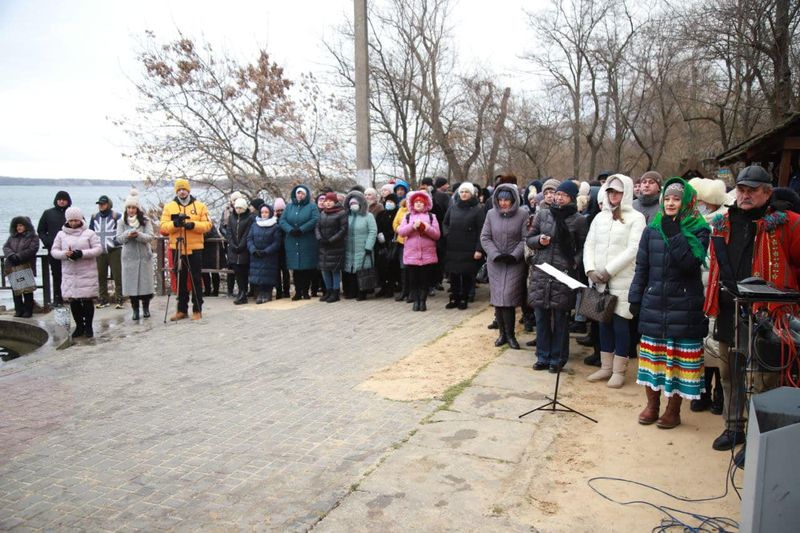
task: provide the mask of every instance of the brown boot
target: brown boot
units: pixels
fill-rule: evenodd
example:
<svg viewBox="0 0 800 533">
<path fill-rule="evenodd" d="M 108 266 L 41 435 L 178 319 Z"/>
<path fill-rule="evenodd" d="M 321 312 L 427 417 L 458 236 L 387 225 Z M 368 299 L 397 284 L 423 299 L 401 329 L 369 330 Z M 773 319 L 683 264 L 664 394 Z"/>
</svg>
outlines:
<svg viewBox="0 0 800 533">
<path fill-rule="evenodd" d="M 174 315 L 170 317 L 170 321 L 177 321 L 182 320 L 188 318 L 188 316 L 186 313 L 178 311 Z"/>
<path fill-rule="evenodd" d="M 192 320 L 196 321 L 201 319 L 202 317 L 202 313 L 199 311 L 194 311 L 192 314 Z"/>
<path fill-rule="evenodd" d="M 682 401 L 681 397 L 676 394 L 669 398 L 667 406 L 663 415 L 657 420 L 656 425 L 662 429 L 671 429 L 681 424 L 680 415 L 680 410 Z"/>
<path fill-rule="evenodd" d="M 645 386 L 647 400 L 647 404 L 644 410 L 640 414 L 638 420 L 640 424 L 646 425 L 650 425 L 657 421 L 659 417 L 660 401 L 660 391 L 656 391 L 647 386 Z"/>
</svg>

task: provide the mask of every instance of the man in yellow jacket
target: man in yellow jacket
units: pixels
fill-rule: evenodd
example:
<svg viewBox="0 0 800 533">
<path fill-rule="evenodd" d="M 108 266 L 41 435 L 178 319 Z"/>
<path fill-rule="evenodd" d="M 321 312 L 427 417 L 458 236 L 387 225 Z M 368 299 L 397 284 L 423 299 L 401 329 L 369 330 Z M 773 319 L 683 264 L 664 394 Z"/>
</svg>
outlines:
<svg viewBox="0 0 800 533">
<path fill-rule="evenodd" d="M 169 236 L 169 246 L 172 251 L 175 266 L 180 268 L 177 273 L 178 293 L 178 311 L 170 318 L 171 322 L 188 318 L 189 289 L 186 278 L 190 278 L 193 307 L 192 320 L 199 320 L 202 316 L 203 291 L 201 286 L 202 252 L 204 245 L 203 235 L 212 229 L 206 205 L 193 197 L 190 193 L 190 186 L 187 179 L 181 178 L 175 181 L 175 198 L 164 206 L 160 222 L 160 232 Z"/>
</svg>

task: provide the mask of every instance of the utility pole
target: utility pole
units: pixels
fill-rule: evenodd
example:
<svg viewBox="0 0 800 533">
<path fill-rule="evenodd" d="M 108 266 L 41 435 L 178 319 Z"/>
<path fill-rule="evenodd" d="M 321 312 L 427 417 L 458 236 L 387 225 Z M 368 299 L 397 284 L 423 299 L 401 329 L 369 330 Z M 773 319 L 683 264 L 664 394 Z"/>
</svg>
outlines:
<svg viewBox="0 0 800 533">
<path fill-rule="evenodd" d="M 372 185 L 372 173 L 370 139 L 369 97 L 368 29 L 367 22 L 367 0 L 354 0 L 355 72 L 356 122 L 356 162 L 357 166 L 356 177 L 357 183 L 367 188 Z"/>
</svg>

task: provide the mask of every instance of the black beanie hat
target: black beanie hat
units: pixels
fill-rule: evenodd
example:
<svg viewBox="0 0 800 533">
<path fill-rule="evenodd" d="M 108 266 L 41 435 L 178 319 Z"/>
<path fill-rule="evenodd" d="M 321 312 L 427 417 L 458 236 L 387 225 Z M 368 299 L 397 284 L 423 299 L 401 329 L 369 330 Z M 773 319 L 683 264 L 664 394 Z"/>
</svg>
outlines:
<svg viewBox="0 0 800 533">
<path fill-rule="evenodd" d="M 562 182 L 556 190 L 556 192 L 563 192 L 570 196 L 574 200 L 576 200 L 579 190 L 578 186 L 571 180 L 567 180 Z"/>
<path fill-rule="evenodd" d="M 253 199 L 252 199 L 250 203 L 250 205 L 254 208 L 256 213 L 259 213 L 260 211 L 261 206 L 265 204 L 265 201 L 262 199 L 257 197 Z"/>
</svg>

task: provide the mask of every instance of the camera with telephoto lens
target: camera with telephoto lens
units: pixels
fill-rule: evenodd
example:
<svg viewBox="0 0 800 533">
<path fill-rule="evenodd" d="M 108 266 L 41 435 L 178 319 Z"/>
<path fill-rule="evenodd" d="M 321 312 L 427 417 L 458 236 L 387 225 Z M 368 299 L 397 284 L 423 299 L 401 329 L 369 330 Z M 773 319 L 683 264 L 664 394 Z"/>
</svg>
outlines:
<svg viewBox="0 0 800 533">
<path fill-rule="evenodd" d="M 181 213 L 171 215 L 171 220 L 175 227 L 179 228 L 184 226 L 186 221 L 189 217 L 188 215 Z"/>
</svg>

